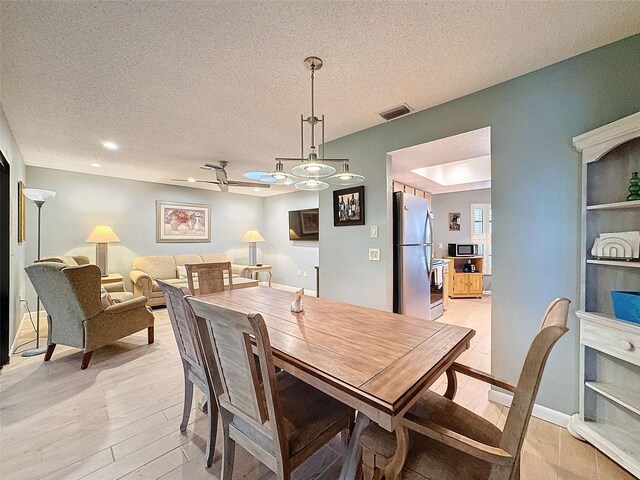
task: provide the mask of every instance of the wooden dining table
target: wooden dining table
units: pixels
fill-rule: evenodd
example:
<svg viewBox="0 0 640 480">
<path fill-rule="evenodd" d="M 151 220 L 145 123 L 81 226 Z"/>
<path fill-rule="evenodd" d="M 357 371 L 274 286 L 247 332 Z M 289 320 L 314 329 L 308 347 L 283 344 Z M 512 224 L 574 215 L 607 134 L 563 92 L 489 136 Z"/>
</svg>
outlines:
<svg viewBox="0 0 640 480">
<path fill-rule="evenodd" d="M 395 431 L 399 447 L 390 464 L 399 472 L 406 457 L 408 434 L 399 421 L 404 414 L 417 400 L 451 365 L 469 346 L 475 330 L 315 297 L 303 297 L 304 311 L 299 313 L 290 312 L 293 293 L 260 286 L 204 295 L 199 298 L 212 304 L 246 313 L 261 313 L 266 324 L 276 366 L 357 410 L 356 424 L 346 452 L 340 476 L 340 480 L 355 479 L 360 461 L 361 451 L 359 435 L 371 420 L 389 431 Z"/>
</svg>

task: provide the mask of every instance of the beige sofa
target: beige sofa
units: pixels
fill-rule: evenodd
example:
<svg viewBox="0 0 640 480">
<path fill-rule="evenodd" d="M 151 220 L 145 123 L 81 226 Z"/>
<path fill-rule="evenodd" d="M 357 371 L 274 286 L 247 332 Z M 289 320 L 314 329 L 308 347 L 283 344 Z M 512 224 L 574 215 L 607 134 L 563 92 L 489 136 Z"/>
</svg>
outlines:
<svg viewBox="0 0 640 480">
<path fill-rule="evenodd" d="M 138 297 L 143 296 L 148 299 L 148 305 L 152 306 L 165 305 L 164 296 L 155 279 L 160 279 L 177 286 L 188 288 L 187 279 L 178 277 L 178 267 L 187 264 L 231 262 L 231 257 L 225 254 L 206 254 L 198 255 L 193 254 L 189 255 L 163 256 L 146 256 L 135 258 L 133 262 L 133 269 L 130 274 L 130 278 L 133 283 L 134 295 Z M 245 271 L 246 265 L 240 265 L 232 264 L 232 281 L 234 289 L 258 286 L 258 281 L 251 278 L 247 278 L 242 275 L 248 275 Z M 228 286 L 228 279 L 225 279 L 225 285 Z"/>
</svg>

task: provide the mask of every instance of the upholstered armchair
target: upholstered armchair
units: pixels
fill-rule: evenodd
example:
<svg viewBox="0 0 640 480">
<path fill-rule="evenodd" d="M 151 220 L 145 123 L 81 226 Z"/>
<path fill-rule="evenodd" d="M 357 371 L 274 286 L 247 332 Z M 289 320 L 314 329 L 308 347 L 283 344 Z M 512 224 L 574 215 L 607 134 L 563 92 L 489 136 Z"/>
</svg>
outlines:
<svg viewBox="0 0 640 480">
<path fill-rule="evenodd" d="M 105 307 L 101 300 L 101 270 L 95 265 L 68 266 L 62 263 L 40 262 L 29 266 L 25 269 L 47 313 L 48 319 L 48 346 L 44 360 L 49 361 L 57 343 L 85 350 L 80 369 L 87 368 L 94 350 L 144 329 L 148 328 L 148 343 L 154 343 L 154 316 L 146 306 L 147 299 L 142 297 Z"/>
</svg>

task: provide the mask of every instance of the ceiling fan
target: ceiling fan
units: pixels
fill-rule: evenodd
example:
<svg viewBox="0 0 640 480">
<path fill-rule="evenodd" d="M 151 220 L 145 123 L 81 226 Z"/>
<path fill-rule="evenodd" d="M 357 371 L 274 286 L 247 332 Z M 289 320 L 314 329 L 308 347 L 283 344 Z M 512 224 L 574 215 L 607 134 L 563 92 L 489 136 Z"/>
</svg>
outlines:
<svg viewBox="0 0 640 480">
<path fill-rule="evenodd" d="M 205 183 L 217 185 L 222 192 L 227 192 L 229 186 L 238 187 L 270 188 L 269 184 L 262 183 L 232 180 L 229 180 L 226 171 L 227 161 L 220 161 L 218 165 L 207 163 L 200 167 L 202 169 L 215 172 L 216 176 L 216 180 L 197 180 L 193 178 L 185 179 L 172 179 L 172 181 L 177 181 L 195 183 Z"/>
</svg>

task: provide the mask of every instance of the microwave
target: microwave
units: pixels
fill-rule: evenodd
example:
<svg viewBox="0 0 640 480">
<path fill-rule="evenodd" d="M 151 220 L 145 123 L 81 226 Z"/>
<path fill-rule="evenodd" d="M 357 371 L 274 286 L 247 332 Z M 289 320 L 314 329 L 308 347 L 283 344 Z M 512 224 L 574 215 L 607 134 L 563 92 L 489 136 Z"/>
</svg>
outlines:
<svg viewBox="0 0 640 480">
<path fill-rule="evenodd" d="M 478 246 L 475 244 L 462 244 L 448 243 L 448 256 L 453 257 L 457 257 L 476 256 L 478 253 Z"/>
</svg>

